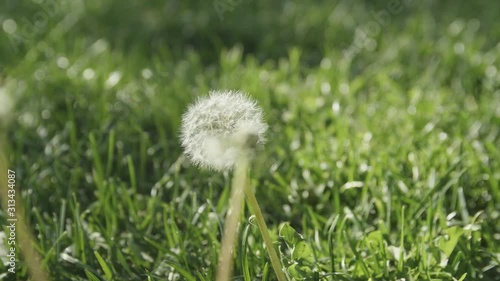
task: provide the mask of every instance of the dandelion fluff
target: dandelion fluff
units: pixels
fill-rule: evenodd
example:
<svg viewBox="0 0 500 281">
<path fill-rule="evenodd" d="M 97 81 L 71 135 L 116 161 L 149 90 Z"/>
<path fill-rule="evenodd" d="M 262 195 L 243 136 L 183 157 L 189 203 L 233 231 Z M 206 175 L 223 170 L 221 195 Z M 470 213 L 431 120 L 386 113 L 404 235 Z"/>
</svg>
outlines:
<svg viewBox="0 0 500 281">
<path fill-rule="evenodd" d="M 268 127 L 264 122 L 262 108 L 246 94 L 239 91 L 211 91 L 208 96 L 199 98 L 194 104 L 190 105 L 183 116 L 181 130 L 181 141 L 185 153 L 193 163 L 202 167 L 220 171 L 231 169 L 240 156 L 250 157 L 254 150 L 262 147 L 265 142 L 265 133 Z"/>
</svg>

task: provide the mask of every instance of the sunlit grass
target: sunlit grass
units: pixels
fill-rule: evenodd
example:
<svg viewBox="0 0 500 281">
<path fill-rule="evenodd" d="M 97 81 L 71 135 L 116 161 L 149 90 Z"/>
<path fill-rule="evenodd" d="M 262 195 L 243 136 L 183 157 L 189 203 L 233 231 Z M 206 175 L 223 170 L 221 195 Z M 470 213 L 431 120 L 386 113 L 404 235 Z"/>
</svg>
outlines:
<svg viewBox="0 0 500 281">
<path fill-rule="evenodd" d="M 499 48 L 495 39 L 500 29 L 494 17 L 471 19 L 452 7 L 440 17 L 433 16 L 426 5 L 406 18 L 406 10 L 373 38 L 377 44 L 374 50 L 363 49 L 353 60 L 344 58 L 340 42 L 348 42 L 356 25 L 366 23 L 371 8 L 345 7 L 357 22 L 327 21 L 330 10 L 291 5 L 279 23 L 279 14 L 263 9 L 254 34 L 236 21 L 261 1 L 239 6 L 221 22 L 209 4 L 202 14 L 215 21 L 212 34 L 201 18 L 190 27 L 212 40 L 234 25 L 236 47 L 224 48 L 214 39 L 209 47 L 180 32 L 180 45 L 162 43 L 160 30 L 177 30 L 175 18 L 152 18 L 158 25 L 147 27 L 136 10 L 155 15 L 148 5 L 128 10 L 130 21 L 125 16 L 107 19 L 90 1 L 86 16 L 68 34 L 43 32 L 10 57 L 9 41 L 0 41 L 5 65 L 1 65 L 0 85 L 16 104 L 0 126 L 12 149 L 7 152 L 11 168 L 16 171 L 22 197 L 42 262 L 54 280 L 214 280 L 222 232 L 230 193 L 231 173 L 217 174 L 201 171 L 184 160 L 179 142 L 180 118 L 188 103 L 211 89 L 239 89 L 249 93 L 263 105 L 269 129 L 267 148 L 252 163 L 250 178 L 273 240 L 279 241 L 280 257 L 290 278 L 316 280 L 469 280 L 494 280 L 500 273 L 500 95 Z M 276 280 L 250 207 L 246 207 L 235 252 L 234 273 L 238 280 Z M 124 24 L 117 31 L 136 25 L 144 27 L 144 33 L 112 32 L 107 29 L 114 20 Z M 315 32 L 303 32 L 298 16 L 306 15 L 306 28 L 319 18 L 326 21 Z M 25 262 L 17 262 L 17 276 L 1 275 L 4 280 L 25 280 L 28 273 Z M 282 29 L 284 22 L 298 35 L 294 38 Z M 13 15 L 32 16 L 34 8 Z M 111 7 L 121 7 L 121 2 L 105 1 Z M 6 214 L 0 211 L 0 222 L 5 225 Z M 151 52 L 147 35 L 154 39 Z M 288 45 L 280 45 L 280 33 Z M 0 273 L 7 268 L 0 262 Z M 270 23 L 266 31 L 262 22 Z"/>
</svg>

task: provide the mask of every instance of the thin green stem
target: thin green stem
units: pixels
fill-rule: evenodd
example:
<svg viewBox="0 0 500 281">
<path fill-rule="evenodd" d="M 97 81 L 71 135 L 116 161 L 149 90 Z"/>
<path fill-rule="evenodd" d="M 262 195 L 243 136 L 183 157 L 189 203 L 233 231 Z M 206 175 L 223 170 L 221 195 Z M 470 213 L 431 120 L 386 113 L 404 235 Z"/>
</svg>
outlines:
<svg viewBox="0 0 500 281">
<path fill-rule="evenodd" d="M 230 207 L 227 212 L 223 237 L 221 245 L 221 250 L 217 272 L 216 281 L 229 281 L 232 274 L 233 262 L 232 255 L 238 231 L 238 223 L 240 218 L 243 205 L 243 198 L 244 200 L 243 192 L 247 177 L 248 161 L 244 156 L 237 164 L 235 167 L 235 172 L 233 176 L 232 187 L 230 202 Z"/>
<path fill-rule="evenodd" d="M 8 194 L 13 194 L 18 195 L 10 200 L 15 201 L 15 217 L 7 217 L 12 220 L 8 224 L 13 226 L 17 235 L 15 245 L 19 245 L 20 251 L 24 258 L 29 272 L 32 278 L 37 280 L 44 281 L 50 280 L 48 274 L 41 265 L 41 258 L 34 245 L 36 240 L 34 238 L 32 234 L 31 229 L 27 222 L 25 212 L 23 201 L 20 195 L 21 193 L 18 185 L 16 183 L 14 188 L 10 189 L 7 184 L 9 171 L 7 159 L 3 151 L 0 151 L 0 198 L 6 214 L 8 214 L 9 200 Z M 9 192 L 9 190 L 14 190 L 15 193 Z M 3 143 L 0 139 L 0 144 L 4 144 Z M 14 170 L 11 174 L 15 174 Z"/>
<path fill-rule="evenodd" d="M 270 257 L 273 268 L 279 281 L 287 281 L 287 280 L 282 270 L 282 266 L 275 250 L 266 224 L 262 213 L 253 191 L 251 189 L 249 184 L 245 184 L 245 193 L 249 201 L 250 206 L 253 210 L 257 223 L 264 240 L 268 253 Z"/>
</svg>

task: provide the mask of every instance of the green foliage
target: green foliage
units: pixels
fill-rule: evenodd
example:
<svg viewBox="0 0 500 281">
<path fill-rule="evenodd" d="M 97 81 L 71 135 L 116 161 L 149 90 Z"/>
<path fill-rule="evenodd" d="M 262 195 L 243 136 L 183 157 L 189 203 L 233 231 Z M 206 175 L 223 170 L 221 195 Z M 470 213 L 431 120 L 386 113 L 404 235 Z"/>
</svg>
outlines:
<svg viewBox="0 0 500 281">
<path fill-rule="evenodd" d="M 287 260 L 287 264 L 289 264 L 287 270 L 289 275 L 295 280 L 304 280 L 312 277 L 314 269 L 313 267 L 314 263 L 314 257 L 312 247 L 305 241 L 303 237 L 299 234 L 287 223 L 284 223 L 280 228 L 279 234 L 280 238 L 284 240 L 291 255 Z M 283 254 L 284 256 L 287 254 Z"/>
<path fill-rule="evenodd" d="M 387 11 L 388 3 L 353 1 L 227 1 L 233 4 L 221 20 L 211 1 L 68 1 L 28 38 L 24 38 L 15 49 L 7 32 L 0 34 L 0 139 L 7 139 L 10 169 L 17 171 L 18 197 L 25 204 L 41 261 L 55 280 L 213 280 L 230 186 L 230 175 L 206 172 L 191 166 L 182 155 L 178 138 L 180 119 L 188 103 L 212 89 L 239 89 L 250 93 L 263 106 L 270 129 L 265 150 L 256 158 L 251 173 L 252 183 L 289 277 L 298 280 L 493 280 L 500 274 L 500 65 L 498 2 L 469 2 L 401 1 L 403 7 L 366 40 L 356 36 L 374 20 L 373 13 Z M 276 280 L 258 230 L 251 218 L 242 220 L 234 270 L 236 280 Z M 1 30 L 10 31 L 14 20 L 20 33 L 42 8 L 41 1 L 6 0 L 0 3 Z M 16 276 L 3 274 L 8 268 L 0 262 L 0 280 L 28 280 L 28 270 L 23 262 L 16 263 Z M 6 214 L 0 210 L 0 225 L 6 225 Z"/>
</svg>

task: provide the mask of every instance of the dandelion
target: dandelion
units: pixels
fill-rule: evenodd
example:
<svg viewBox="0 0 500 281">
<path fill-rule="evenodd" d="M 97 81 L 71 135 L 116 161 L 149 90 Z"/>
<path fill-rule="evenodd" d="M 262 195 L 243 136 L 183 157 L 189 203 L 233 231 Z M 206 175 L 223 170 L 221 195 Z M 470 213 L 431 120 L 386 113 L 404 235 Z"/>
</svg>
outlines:
<svg viewBox="0 0 500 281">
<path fill-rule="evenodd" d="M 181 138 L 185 153 L 193 163 L 202 167 L 220 171 L 232 169 L 239 157 L 252 156 L 255 149 L 261 148 L 265 142 L 265 133 L 268 127 L 263 121 L 263 113 L 260 107 L 244 93 L 237 91 L 211 91 L 208 97 L 201 98 L 195 103 L 189 107 L 183 118 L 181 132 Z"/>
<path fill-rule="evenodd" d="M 230 280 L 232 269 L 232 254 L 238 230 L 238 223 L 243 206 L 243 191 L 246 194 L 267 248 L 274 269 L 279 281 L 286 281 L 281 265 L 275 250 L 256 198 L 248 183 L 247 176 L 249 162 L 257 151 L 261 149 L 265 143 L 265 133 L 268 127 L 264 121 L 262 109 L 248 95 L 238 91 L 211 91 L 208 96 L 199 99 L 189 107 L 183 116 L 181 128 L 181 143 L 187 156 L 195 165 L 217 171 L 222 171 L 234 169 L 230 202 L 230 206 L 227 212 L 216 280 L 221 281 Z"/>
</svg>

